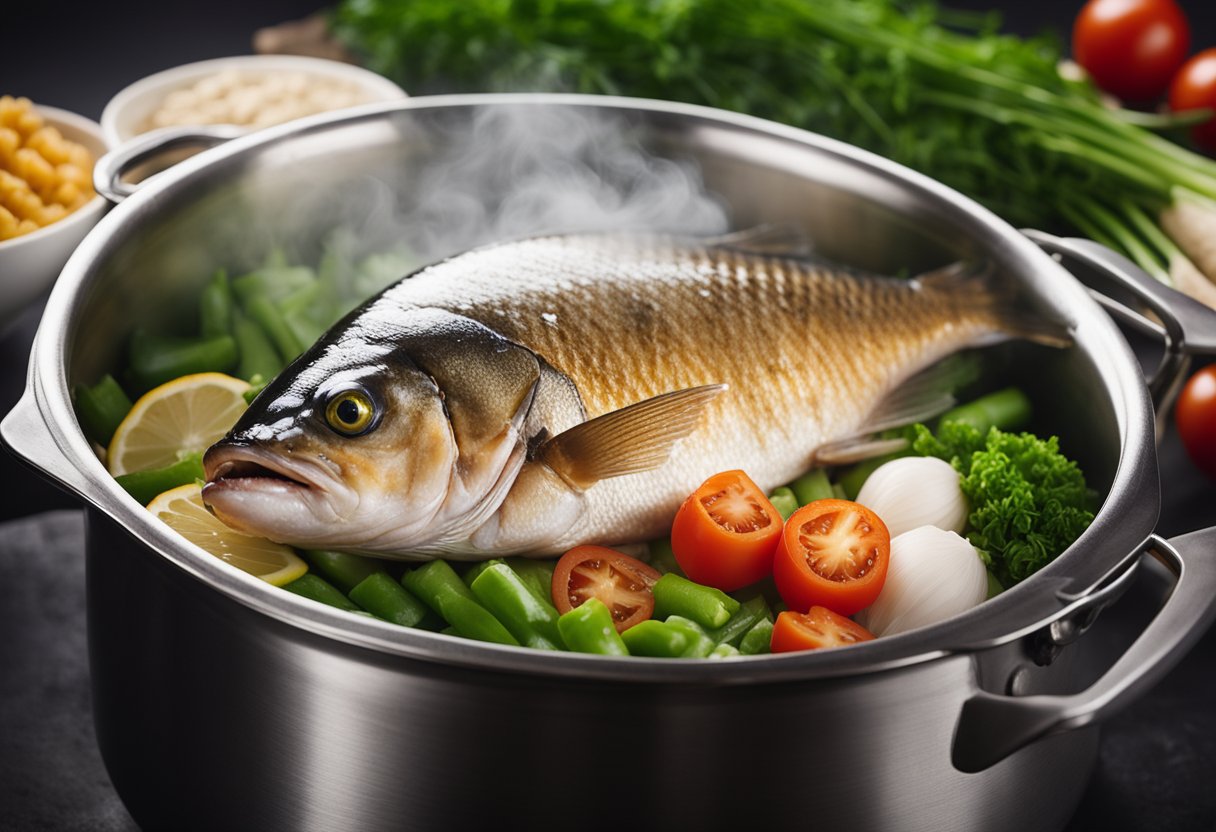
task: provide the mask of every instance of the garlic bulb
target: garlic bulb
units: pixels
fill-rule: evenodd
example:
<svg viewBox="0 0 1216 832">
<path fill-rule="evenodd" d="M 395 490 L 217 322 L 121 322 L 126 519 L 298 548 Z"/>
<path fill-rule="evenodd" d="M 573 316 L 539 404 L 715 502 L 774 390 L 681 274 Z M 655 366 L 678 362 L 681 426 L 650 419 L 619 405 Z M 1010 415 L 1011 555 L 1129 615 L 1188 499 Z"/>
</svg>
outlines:
<svg viewBox="0 0 1216 832">
<path fill-rule="evenodd" d="M 883 464 L 868 477 L 860 490 L 856 501 L 870 509 L 885 523 L 892 538 L 922 526 L 935 526 L 940 529 L 961 532 L 966 522 L 968 506 L 960 487 L 960 476 L 948 462 L 932 457 L 903 457 Z"/>
<path fill-rule="evenodd" d="M 857 615 L 856 620 L 877 636 L 890 635 L 933 624 L 963 612 L 985 600 L 988 586 L 987 571 L 976 550 L 968 541 L 954 532 L 924 525 L 892 539 L 888 572 L 881 591 L 874 603 Z"/>
</svg>

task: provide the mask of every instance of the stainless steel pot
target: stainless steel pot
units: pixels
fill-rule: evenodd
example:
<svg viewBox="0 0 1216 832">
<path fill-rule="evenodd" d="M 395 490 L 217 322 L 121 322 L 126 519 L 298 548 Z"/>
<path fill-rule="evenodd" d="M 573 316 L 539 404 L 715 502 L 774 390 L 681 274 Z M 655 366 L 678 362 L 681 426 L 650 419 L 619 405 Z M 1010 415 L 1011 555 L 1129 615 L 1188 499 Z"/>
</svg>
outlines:
<svg viewBox="0 0 1216 832">
<path fill-rule="evenodd" d="M 27 393 L 0 427 L 10 448 L 87 502 L 90 652 L 98 739 L 111 779 L 136 820 L 146 829 L 455 829 L 490 823 L 510 828 L 727 828 L 799 823 L 902 830 L 1053 829 L 1066 823 L 1096 758 L 1097 723 L 1162 676 L 1216 616 L 1216 531 L 1165 541 L 1152 535 L 1159 508 L 1153 401 L 1127 341 L 1082 285 L 1043 248 L 1108 290 L 1107 309 L 1164 339 L 1164 358 L 1151 387 L 1162 401 L 1176 385 L 1188 352 L 1216 352 L 1216 330 L 1210 312 L 1155 284 L 1122 259 L 1086 242 L 1020 234 L 974 203 L 934 182 L 846 145 L 760 120 L 690 106 L 598 97 L 513 95 L 425 98 L 297 123 L 232 141 L 188 160 L 148 182 L 106 217 L 68 263 L 52 295 L 34 346 Z M 1040 402 L 1037 428 L 1056 432 L 1106 498 L 1094 524 L 1065 554 L 1032 578 L 951 622 L 844 650 L 710 662 L 614 659 L 495 646 L 397 627 L 314 604 L 238 572 L 178 538 L 119 489 L 95 458 L 73 415 L 68 388 L 117 365 L 123 336 L 136 324 L 167 327 L 214 266 L 239 260 L 272 239 L 307 248 L 334 217 L 298 206 L 316 195 L 338 202 L 350 182 L 370 177 L 392 183 L 401 199 L 444 142 L 486 112 L 599 114 L 656 155 L 695 162 L 738 226 L 790 220 L 811 229 L 828 257 L 874 269 L 924 268 L 962 257 L 985 257 L 1021 285 L 1036 305 L 1075 324 L 1075 349 L 1009 348 L 1010 371 Z M 1174 581 L 1160 612 L 1125 651 L 1116 611 L 1094 624 L 1099 612 L 1160 562 Z M 140 152 L 103 161 L 99 175 L 109 178 Z"/>
</svg>

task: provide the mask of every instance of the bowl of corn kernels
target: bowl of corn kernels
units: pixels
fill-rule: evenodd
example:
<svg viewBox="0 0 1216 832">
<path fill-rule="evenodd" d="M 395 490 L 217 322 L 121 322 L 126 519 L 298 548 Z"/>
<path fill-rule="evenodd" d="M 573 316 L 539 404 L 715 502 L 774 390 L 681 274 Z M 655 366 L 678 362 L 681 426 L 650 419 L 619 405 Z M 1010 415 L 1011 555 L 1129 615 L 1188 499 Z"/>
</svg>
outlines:
<svg viewBox="0 0 1216 832">
<path fill-rule="evenodd" d="M 0 327 L 10 322 L 18 312 L 50 286 L 77 245 L 102 216 L 108 203 L 92 189 L 93 162 L 107 150 L 100 126 L 87 118 L 56 108 L 35 105 L 27 99 L 1 95 L 0 100 Z"/>
</svg>

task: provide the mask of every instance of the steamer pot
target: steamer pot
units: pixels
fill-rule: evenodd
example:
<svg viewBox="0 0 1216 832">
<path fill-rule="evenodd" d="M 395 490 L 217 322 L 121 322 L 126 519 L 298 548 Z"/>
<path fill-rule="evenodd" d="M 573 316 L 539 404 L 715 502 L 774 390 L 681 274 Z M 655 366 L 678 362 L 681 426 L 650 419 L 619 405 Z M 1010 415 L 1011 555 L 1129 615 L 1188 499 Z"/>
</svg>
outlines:
<svg viewBox="0 0 1216 832">
<path fill-rule="evenodd" d="M 114 786 L 143 829 L 309 830 L 460 829 L 490 823 L 509 828 L 754 828 L 801 823 L 862 829 L 993 830 L 1058 829 L 1071 816 L 1095 761 L 1098 723 L 1166 673 L 1216 616 L 1216 529 L 1165 541 L 1153 534 L 1160 502 L 1153 412 L 1176 388 L 1189 354 L 1216 352 L 1213 313 L 1153 282 L 1126 261 L 1091 243 L 1016 231 L 973 202 L 919 174 L 838 142 L 750 117 L 672 103 L 584 96 L 489 95 L 422 98 L 309 119 L 237 139 L 199 154 L 146 182 L 105 217 L 72 257 L 51 296 L 35 342 L 25 396 L 0 427 L 8 447 L 87 503 L 88 623 L 98 743 Z M 812 230 L 821 254 L 868 269 L 917 271 L 961 258 L 986 258 L 1018 284 L 1041 311 L 1074 324 L 1076 348 L 1056 352 L 1021 343 L 1008 349 L 1010 372 L 1038 402 L 1037 430 L 1056 432 L 1105 498 L 1093 526 L 1049 568 L 948 623 L 838 651 L 693 662 L 546 654 L 409 630 L 313 604 L 238 572 L 173 535 L 119 488 L 96 459 L 75 420 L 68 390 L 119 365 L 122 339 L 137 324 L 167 330 L 215 265 L 253 261 L 269 239 L 306 250 L 337 218 L 314 205 L 340 201 L 352 181 L 385 181 L 401 201 L 446 140 L 488 112 L 593 114 L 661 158 L 694 161 L 737 227 L 791 221 Z M 1157 615 L 1131 634 L 1116 602 L 1127 588 L 1150 578 L 1167 587 Z M 1149 383 L 1108 312 L 1162 339 L 1163 360 Z M 154 150 L 147 141 L 110 155 L 98 165 L 99 191 L 113 193 L 121 170 Z M 213 142 L 199 130 L 169 137 L 178 142 Z M 1103 293 L 1092 295 L 1062 264 Z"/>
</svg>

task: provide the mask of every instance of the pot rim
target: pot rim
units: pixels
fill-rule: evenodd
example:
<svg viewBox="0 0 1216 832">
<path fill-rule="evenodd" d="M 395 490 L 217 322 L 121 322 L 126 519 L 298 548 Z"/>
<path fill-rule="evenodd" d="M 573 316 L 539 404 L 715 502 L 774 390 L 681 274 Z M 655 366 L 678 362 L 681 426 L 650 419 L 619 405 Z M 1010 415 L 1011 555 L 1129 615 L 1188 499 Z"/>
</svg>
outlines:
<svg viewBox="0 0 1216 832">
<path fill-rule="evenodd" d="M 938 182 L 884 158 L 839 141 L 763 119 L 697 105 L 621 97 L 566 94 L 514 93 L 418 97 L 322 114 L 244 136 L 194 156 L 153 177 L 102 219 L 68 261 L 49 299 L 31 354 L 29 382 L 40 412 L 61 452 L 80 470 L 82 496 L 167 561 L 240 604 L 315 635 L 396 656 L 475 669 L 620 682 L 744 684 L 842 676 L 901 667 L 1011 641 L 1069 612 L 1111 573 L 1133 558 L 1154 528 L 1160 501 L 1153 433 L 1153 410 L 1138 365 L 1125 339 L 1076 280 L 1032 242 L 978 203 Z M 202 179 L 227 162 L 309 134 L 379 120 L 404 111 L 487 106 L 574 106 L 580 108 L 692 120 L 790 142 L 885 178 L 894 178 L 942 211 L 967 219 L 976 234 L 982 230 L 1027 279 L 1050 281 L 1062 307 L 1075 312 L 1078 333 L 1083 329 L 1105 360 L 1098 365 L 1111 396 L 1120 433 L 1120 456 L 1109 493 L 1091 525 L 1071 547 L 1032 577 L 962 615 L 933 626 L 856 645 L 850 649 L 742 657 L 721 662 L 597 656 L 496 645 L 404 627 L 312 603 L 237 570 L 176 535 L 122 490 L 94 455 L 75 418 L 67 381 L 68 348 L 79 298 L 122 229 L 150 213 L 159 196 Z"/>
</svg>

